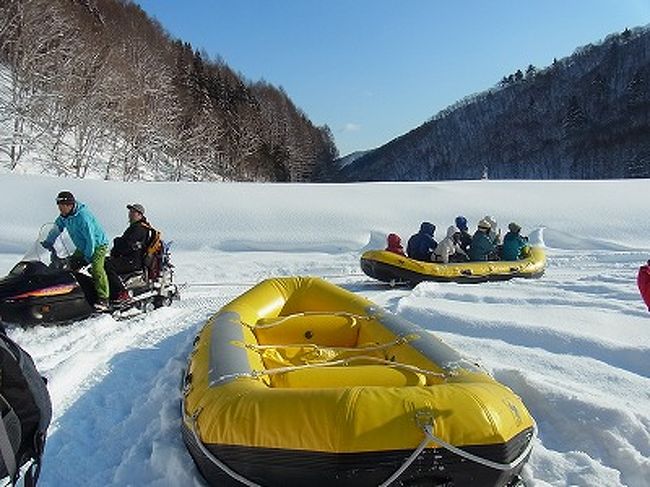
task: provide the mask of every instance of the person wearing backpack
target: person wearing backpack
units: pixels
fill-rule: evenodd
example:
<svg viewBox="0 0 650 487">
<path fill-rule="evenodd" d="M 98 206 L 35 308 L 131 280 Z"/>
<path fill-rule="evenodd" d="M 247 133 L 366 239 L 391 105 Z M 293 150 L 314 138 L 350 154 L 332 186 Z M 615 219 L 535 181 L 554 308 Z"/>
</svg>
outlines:
<svg viewBox="0 0 650 487">
<path fill-rule="evenodd" d="M 21 467 L 31 461 L 33 461 L 26 471 L 23 485 L 27 487 L 35 486 L 39 476 L 47 429 L 52 418 L 52 406 L 45 379 L 39 374 L 30 355 L 6 335 L 0 324 L 0 411 L 1 415 L 0 428 L 0 479 L 8 478 L 11 485 L 15 485 L 20 474 Z"/>
<path fill-rule="evenodd" d="M 129 301 L 130 297 L 119 275 L 142 270 L 147 246 L 150 239 L 152 229 L 146 219 L 143 205 L 136 203 L 127 205 L 129 225 L 122 235 L 114 239 L 110 255 L 106 260 L 105 266 L 108 277 L 112 301 L 118 303 L 124 303 Z"/>
</svg>

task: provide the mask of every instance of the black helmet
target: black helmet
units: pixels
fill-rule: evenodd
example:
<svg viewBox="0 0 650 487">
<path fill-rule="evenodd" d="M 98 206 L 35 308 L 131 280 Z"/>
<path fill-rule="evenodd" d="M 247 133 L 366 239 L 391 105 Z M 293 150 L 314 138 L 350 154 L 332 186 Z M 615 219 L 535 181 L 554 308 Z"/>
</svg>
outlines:
<svg viewBox="0 0 650 487">
<path fill-rule="evenodd" d="M 74 205 L 75 201 L 75 197 L 74 196 L 71 192 L 67 191 L 62 191 L 57 195 L 56 199 L 56 203 L 59 204 L 67 204 Z"/>
</svg>

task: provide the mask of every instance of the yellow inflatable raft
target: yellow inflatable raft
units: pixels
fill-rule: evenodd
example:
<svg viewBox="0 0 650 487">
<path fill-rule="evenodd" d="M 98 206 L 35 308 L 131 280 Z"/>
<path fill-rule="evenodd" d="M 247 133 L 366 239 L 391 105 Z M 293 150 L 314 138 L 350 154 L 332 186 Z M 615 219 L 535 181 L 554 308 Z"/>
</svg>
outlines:
<svg viewBox="0 0 650 487">
<path fill-rule="evenodd" d="M 208 321 L 196 338 L 184 379 L 182 428 L 184 441 L 204 477 L 213 485 L 314 486 L 416 485 L 491 486 L 516 485 L 518 475 L 530 453 L 535 430 L 534 421 L 518 396 L 430 333 L 352 293 L 315 277 L 267 279 L 225 306 Z"/>
<path fill-rule="evenodd" d="M 362 254 L 360 261 L 363 272 L 370 277 L 384 282 L 417 284 L 422 281 L 430 281 L 479 282 L 510 279 L 515 277 L 536 278 L 543 276 L 546 265 L 546 257 L 543 247 L 530 247 L 527 258 L 515 261 L 494 261 L 451 263 L 447 264 L 419 261 L 384 250 L 370 250 Z"/>
</svg>

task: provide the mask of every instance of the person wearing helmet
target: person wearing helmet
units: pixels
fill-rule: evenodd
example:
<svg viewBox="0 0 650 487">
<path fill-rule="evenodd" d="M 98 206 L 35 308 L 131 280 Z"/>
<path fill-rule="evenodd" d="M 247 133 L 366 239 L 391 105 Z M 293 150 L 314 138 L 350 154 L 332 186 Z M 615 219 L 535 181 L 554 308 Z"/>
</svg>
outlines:
<svg viewBox="0 0 650 487">
<path fill-rule="evenodd" d="M 469 251 L 469 249 L 472 239 L 472 237 L 468 230 L 467 219 L 463 216 L 458 216 L 455 220 L 455 225 L 459 231 L 459 245 L 466 255 Z"/>
<path fill-rule="evenodd" d="M 494 242 L 490 237 L 491 222 L 483 218 L 478 224 L 478 228 L 473 237 L 472 240 L 469 251 L 470 260 L 475 261 L 481 261 L 496 260 L 496 246 Z"/>
<path fill-rule="evenodd" d="M 501 256 L 502 260 L 511 261 L 517 260 L 524 257 L 525 250 L 528 246 L 528 238 L 520 235 L 521 228 L 516 222 L 511 222 L 508 226 L 509 232 L 504 237 L 501 249 Z"/>
<path fill-rule="evenodd" d="M 467 255 L 460 246 L 460 233 L 457 227 L 453 226 L 448 227 L 446 236 L 436 247 L 433 254 L 433 261 L 446 264 L 450 262 L 463 262 L 468 260 Z"/>
<path fill-rule="evenodd" d="M 91 272 L 98 301 L 93 305 L 97 311 L 104 311 L 108 309 L 109 284 L 104 266 L 106 253 L 108 249 L 108 239 L 104 230 L 95 217 L 84 203 L 77 201 L 72 193 L 68 191 L 62 191 L 57 195 L 56 202 L 60 215 L 56 218 L 53 228 L 41 245 L 48 250 L 52 249 L 56 240 L 63 231 L 67 231 L 76 248 L 70 260 L 70 265 L 72 269 L 76 270 L 89 263 L 91 264 Z"/>
<path fill-rule="evenodd" d="M 390 233 L 387 237 L 387 246 L 386 251 L 392 252 L 402 256 L 406 255 L 404 251 L 403 247 L 401 243 L 401 239 L 398 235 L 394 233 Z"/>
<path fill-rule="evenodd" d="M 419 232 L 411 236 L 407 244 L 407 254 L 409 258 L 421 261 L 430 262 L 431 260 L 432 254 L 438 244 L 434 239 L 435 225 L 429 222 L 422 222 L 420 228 Z"/>
</svg>

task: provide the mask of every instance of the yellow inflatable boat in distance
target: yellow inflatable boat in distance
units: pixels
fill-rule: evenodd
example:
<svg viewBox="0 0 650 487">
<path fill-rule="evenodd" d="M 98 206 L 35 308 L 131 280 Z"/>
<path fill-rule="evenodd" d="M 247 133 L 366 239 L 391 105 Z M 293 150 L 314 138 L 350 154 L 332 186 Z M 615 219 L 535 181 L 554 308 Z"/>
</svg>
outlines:
<svg viewBox="0 0 650 487">
<path fill-rule="evenodd" d="M 409 283 L 414 285 L 423 281 L 429 281 L 471 283 L 490 281 L 507 280 L 517 277 L 526 278 L 537 278 L 543 275 L 546 265 L 546 255 L 543 247 L 530 247 L 528 255 L 525 259 L 514 261 L 490 261 L 455 263 L 448 264 L 418 261 L 392 252 L 381 250 L 372 250 L 364 252 L 360 259 L 360 264 L 364 273 L 370 277 L 384 282 L 395 283 Z"/>
<path fill-rule="evenodd" d="M 184 378 L 182 432 L 187 448 L 210 485 L 317 486 L 435 485 L 456 486 L 513 486 L 531 450 L 536 424 L 518 396 L 432 334 L 354 294 L 318 278 L 296 277 L 264 280 L 214 314 L 197 335 Z"/>
</svg>

